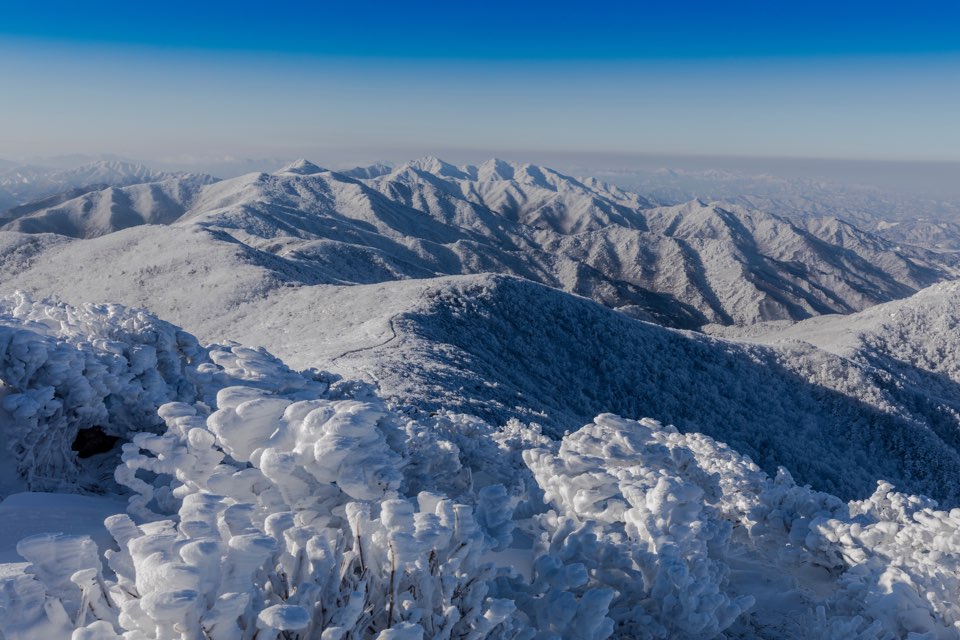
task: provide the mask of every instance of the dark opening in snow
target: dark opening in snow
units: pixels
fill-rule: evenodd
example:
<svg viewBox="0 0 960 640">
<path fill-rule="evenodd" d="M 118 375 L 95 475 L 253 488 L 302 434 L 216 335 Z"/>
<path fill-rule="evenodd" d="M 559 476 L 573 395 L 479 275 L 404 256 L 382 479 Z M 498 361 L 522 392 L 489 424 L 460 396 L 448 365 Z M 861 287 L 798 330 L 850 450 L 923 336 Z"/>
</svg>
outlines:
<svg viewBox="0 0 960 640">
<path fill-rule="evenodd" d="M 84 459 L 92 456 L 110 451 L 120 439 L 119 437 L 106 434 L 100 426 L 95 426 L 79 430 L 77 435 L 71 447 L 73 451 L 77 452 L 78 458 Z"/>
</svg>

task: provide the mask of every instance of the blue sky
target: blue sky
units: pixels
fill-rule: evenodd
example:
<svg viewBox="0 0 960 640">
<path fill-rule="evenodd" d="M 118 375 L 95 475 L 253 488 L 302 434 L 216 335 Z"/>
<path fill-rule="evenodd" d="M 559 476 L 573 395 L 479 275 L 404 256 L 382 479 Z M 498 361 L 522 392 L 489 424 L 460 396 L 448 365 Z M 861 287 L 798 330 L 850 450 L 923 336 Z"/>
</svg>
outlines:
<svg viewBox="0 0 960 640">
<path fill-rule="evenodd" d="M 112 152 L 141 158 L 216 155 L 330 156 L 348 150 L 359 158 L 389 158 L 455 149 L 504 154 L 532 151 L 853 158 L 960 161 L 960 2 L 768 2 L 405 3 L 179 2 L 158 3 L 24 2 L 4 6 L 0 30 L 0 156 Z"/>
</svg>

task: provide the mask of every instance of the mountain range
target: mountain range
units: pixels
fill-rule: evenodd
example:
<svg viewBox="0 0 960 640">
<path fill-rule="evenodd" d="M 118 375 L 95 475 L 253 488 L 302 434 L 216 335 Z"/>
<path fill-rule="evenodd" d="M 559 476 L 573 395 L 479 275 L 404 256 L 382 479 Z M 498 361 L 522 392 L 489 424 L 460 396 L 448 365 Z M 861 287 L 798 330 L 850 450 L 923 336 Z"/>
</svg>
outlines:
<svg viewBox="0 0 960 640">
<path fill-rule="evenodd" d="M 83 248 L 65 246 L 59 237 L 40 268 L 64 271 L 58 263 L 71 260 L 72 251 L 105 255 L 96 261 L 117 260 L 146 233 L 179 244 L 173 237 L 187 233 L 190 241 L 221 245 L 210 251 L 241 250 L 247 267 L 263 269 L 262 277 L 278 285 L 365 284 L 394 280 L 492 272 L 516 276 L 589 298 L 634 317 L 685 329 L 710 324 L 742 324 L 781 319 L 797 320 L 826 313 L 847 313 L 905 296 L 958 273 L 958 256 L 892 242 L 834 218 L 799 224 L 775 214 L 721 202 L 694 201 L 667 207 L 594 179 L 577 179 L 545 168 L 493 160 L 478 166 L 455 166 L 432 157 L 393 167 L 376 166 L 335 173 L 301 160 L 273 174 L 256 173 L 218 182 L 205 175 L 189 175 L 127 186 L 93 190 L 73 198 L 12 209 L 2 231 L 84 238 Z M 131 231 L 129 236 L 111 237 L 117 231 L 147 224 L 168 226 L 168 231 Z M 32 277 L 14 269 L 4 272 L 7 282 L 29 282 Z M 14 244 L 46 242 L 7 234 L 5 242 Z"/>
<path fill-rule="evenodd" d="M 696 198 L 721 201 L 770 212 L 786 217 L 802 225 L 808 220 L 816 223 L 819 218 L 840 218 L 868 232 L 879 235 L 895 243 L 905 243 L 945 252 L 960 251 L 960 227 L 957 222 L 960 208 L 955 192 L 951 195 L 942 189 L 929 193 L 922 189 L 852 183 L 831 177 L 828 169 L 822 178 L 789 177 L 764 173 L 760 174 L 743 171 L 671 169 L 662 168 L 653 170 L 631 169 L 599 172 L 602 176 L 626 188 L 634 189 L 663 204 L 677 204 Z"/>
<path fill-rule="evenodd" d="M 127 185 L 161 180 L 183 174 L 154 171 L 140 163 L 118 160 L 97 160 L 69 168 L 53 168 L 36 165 L 11 163 L 7 166 L 0 166 L 0 200 L 17 204 L 22 204 L 54 195 L 72 189 Z"/>
</svg>

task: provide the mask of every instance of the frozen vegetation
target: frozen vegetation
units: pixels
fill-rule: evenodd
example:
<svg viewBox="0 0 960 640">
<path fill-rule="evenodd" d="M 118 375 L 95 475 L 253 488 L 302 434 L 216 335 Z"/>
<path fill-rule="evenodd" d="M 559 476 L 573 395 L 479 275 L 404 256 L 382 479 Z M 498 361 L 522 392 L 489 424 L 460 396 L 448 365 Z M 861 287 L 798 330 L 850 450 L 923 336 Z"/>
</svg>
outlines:
<svg viewBox="0 0 960 640">
<path fill-rule="evenodd" d="M 498 425 L 463 413 L 413 411 L 380 398 L 371 385 L 309 370 L 297 373 L 266 352 L 233 345 L 202 347 L 190 335 L 145 313 L 116 306 L 73 307 L 38 303 L 21 296 L 3 301 L 2 341 L 3 431 L 17 475 L 3 489 L 16 492 L 48 477 L 84 477 L 112 467 L 113 479 L 101 488 L 126 499 L 126 507 L 104 521 L 110 539 L 83 533 L 39 533 L 18 542 L 22 563 L 0 565 L 0 636 L 5 640 L 44 638 L 106 639 L 220 639 L 647 638 L 960 638 L 960 509 L 942 510 L 929 498 L 903 493 L 880 477 L 872 489 L 850 502 L 797 484 L 785 468 L 769 475 L 729 446 L 687 427 L 684 433 L 653 419 L 630 420 L 604 413 L 555 439 L 516 419 Z M 78 431 L 95 424 L 122 438 L 116 449 L 82 461 L 68 453 Z"/>
</svg>

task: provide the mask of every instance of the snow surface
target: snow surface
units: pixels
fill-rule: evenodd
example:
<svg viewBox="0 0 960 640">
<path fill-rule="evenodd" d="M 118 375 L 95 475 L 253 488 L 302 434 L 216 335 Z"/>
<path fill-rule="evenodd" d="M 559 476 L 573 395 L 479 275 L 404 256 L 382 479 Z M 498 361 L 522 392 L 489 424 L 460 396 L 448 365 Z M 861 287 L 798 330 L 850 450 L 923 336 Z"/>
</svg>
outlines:
<svg viewBox="0 0 960 640">
<path fill-rule="evenodd" d="M 515 420 L 499 426 L 469 415 L 448 413 L 412 417 L 375 395 L 370 387 L 309 371 L 299 375 L 263 351 L 228 345 L 199 351 L 180 375 L 196 398 L 163 403 L 154 412 L 162 425 L 128 433 L 114 476 L 126 499 L 103 523 L 113 542 L 106 543 L 92 520 L 110 509 L 109 498 L 22 495 L 8 496 L 0 511 L 13 516 L 25 509 L 51 531 L 28 536 L 15 547 L 25 562 L 0 565 L 0 633 L 5 640 L 33 638 L 117 639 L 122 638 L 571 638 L 960 638 L 960 508 L 945 512 L 929 499 L 900 493 L 883 480 L 859 500 L 847 501 L 797 485 L 784 468 L 771 477 L 727 445 L 695 432 L 684 433 L 651 419 L 635 421 L 604 413 L 556 441 Z M 101 358 L 97 337 L 110 335 L 110 352 L 132 364 L 146 334 L 163 336 L 176 329 L 142 314 L 115 307 L 49 307 L 22 299 L 5 324 Z M 75 384 L 104 375 L 102 368 L 77 368 Z M 29 377 L 19 394 L 42 389 L 46 379 Z"/>
<path fill-rule="evenodd" d="M 16 563 L 24 561 L 17 553 L 17 545 L 22 539 L 37 535 L 53 533 L 73 536 L 88 535 L 102 550 L 112 545 L 112 539 L 104 526 L 104 518 L 125 510 L 125 501 L 116 497 L 69 494 L 27 492 L 10 495 L 0 501 L 0 522 L 4 523 L 0 529 L 0 563 Z"/>
</svg>

